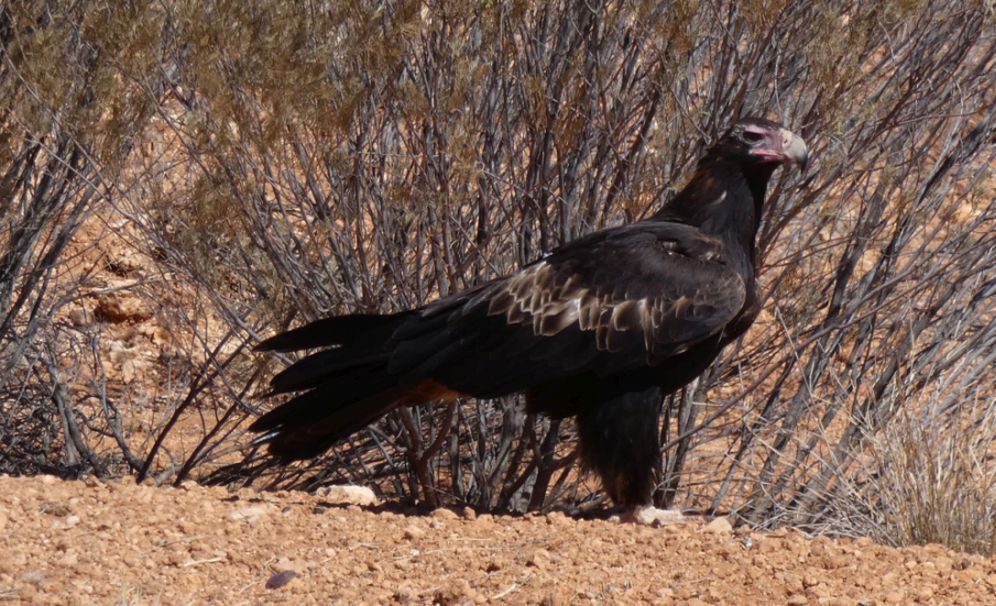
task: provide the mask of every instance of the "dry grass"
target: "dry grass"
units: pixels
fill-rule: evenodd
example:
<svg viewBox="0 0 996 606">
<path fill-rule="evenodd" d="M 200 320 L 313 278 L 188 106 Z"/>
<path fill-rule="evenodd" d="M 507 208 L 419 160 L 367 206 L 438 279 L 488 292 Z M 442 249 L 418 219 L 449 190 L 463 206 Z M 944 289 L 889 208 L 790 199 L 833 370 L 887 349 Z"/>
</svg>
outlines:
<svg viewBox="0 0 996 606">
<path fill-rule="evenodd" d="M 996 453 L 996 412 L 989 401 L 963 402 L 955 409 L 944 409 L 932 404 L 902 412 L 885 430 L 869 440 L 868 459 L 864 472 L 868 480 L 863 492 L 864 503 L 882 538 L 899 546 L 939 543 L 961 551 L 990 555 L 996 552 Z"/>
</svg>

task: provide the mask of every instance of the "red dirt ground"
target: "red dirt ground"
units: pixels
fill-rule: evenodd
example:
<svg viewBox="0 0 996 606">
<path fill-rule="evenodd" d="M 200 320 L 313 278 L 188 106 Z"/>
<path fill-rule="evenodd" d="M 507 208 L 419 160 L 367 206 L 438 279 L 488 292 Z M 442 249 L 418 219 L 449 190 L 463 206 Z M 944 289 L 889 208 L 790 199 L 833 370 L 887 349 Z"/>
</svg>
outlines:
<svg viewBox="0 0 996 606">
<path fill-rule="evenodd" d="M 258 493 L 188 485 L 177 489 L 136 485 L 132 482 L 61 481 L 49 476 L 18 478 L 0 476 L 0 602 L 35 604 L 639 604 L 996 604 L 996 559 L 959 554 L 939 546 L 893 549 L 866 540 L 811 539 L 796 531 L 760 534 L 730 530 L 724 521 L 653 528 L 596 520 L 575 520 L 558 513 L 543 516 L 501 517 L 443 510 L 420 512 L 387 507 L 332 504 L 329 497 L 297 493 Z"/>
</svg>

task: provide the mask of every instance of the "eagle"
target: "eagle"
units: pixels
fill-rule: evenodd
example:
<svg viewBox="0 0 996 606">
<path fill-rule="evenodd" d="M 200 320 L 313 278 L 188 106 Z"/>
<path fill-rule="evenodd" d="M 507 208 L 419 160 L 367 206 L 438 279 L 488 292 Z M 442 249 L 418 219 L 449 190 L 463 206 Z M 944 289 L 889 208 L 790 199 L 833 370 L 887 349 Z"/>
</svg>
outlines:
<svg viewBox="0 0 996 606">
<path fill-rule="evenodd" d="M 655 509 L 652 503 L 660 454 L 659 417 L 663 398 L 689 384 L 709 366 L 722 349 L 742 335 L 759 314 L 760 302 L 756 276 L 756 237 L 770 177 L 781 164 L 807 165 L 808 153 L 804 140 L 774 121 L 750 117 L 736 122 L 702 156 L 689 183 L 652 216 L 637 222 L 596 231 L 561 246 L 515 272 L 417 308 L 388 314 L 349 314 L 321 319 L 261 341 L 257 350 L 285 352 L 322 348 L 294 363 L 271 379 L 272 393 L 300 392 L 295 397 L 257 418 L 250 428 L 280 463 L 314 457 L 398 407 L 463 397 L 490 398 L 523 392 L 528 410 L 557 419 L 576 417 L 582 466 L 597 473 L 607 494 L 628 520 L 640 523 L 674 520 L 674 513 Z"/>
</svg>

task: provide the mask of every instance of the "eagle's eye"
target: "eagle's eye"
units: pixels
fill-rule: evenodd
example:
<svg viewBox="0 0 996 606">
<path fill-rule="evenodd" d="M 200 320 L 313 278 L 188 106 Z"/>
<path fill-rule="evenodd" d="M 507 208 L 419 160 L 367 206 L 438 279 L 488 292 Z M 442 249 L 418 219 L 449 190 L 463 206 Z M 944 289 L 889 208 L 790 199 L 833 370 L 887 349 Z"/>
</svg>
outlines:
<svg viewBox="0 0 996 606">
<path fill-rule="evenodd" d="M 743 134 L 744 140 L 750 143 L 756 143 L 761 141 L 764 137 L 764 135 L 756 131 L 746 130 Z"/>
</svg>

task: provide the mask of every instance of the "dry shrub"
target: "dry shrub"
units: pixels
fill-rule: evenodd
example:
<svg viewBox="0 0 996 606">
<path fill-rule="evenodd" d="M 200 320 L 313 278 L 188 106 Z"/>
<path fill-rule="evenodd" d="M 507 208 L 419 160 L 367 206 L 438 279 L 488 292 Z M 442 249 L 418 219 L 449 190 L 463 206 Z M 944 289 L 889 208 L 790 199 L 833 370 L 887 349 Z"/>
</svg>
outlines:
<svg viewBox="0 0 996 606">
<path fill-rule="evenodd" d="M 882 467 L 878 489 L 880 497 L 878 510 L 890 538 L 900 545 L 938 543 L 960 550 L 988 555 L 996 552 L 996 468 L 989 452 L 996 441 L 996 425 L 993 411 L 989 408 L 978 422 L 967 428 L 948 427 L 947 431 L 936 428 L 944 425 L 939 417 L 910 419 L 904 418 L 893 424 L 872 447 Z"/>
<path fill-rule="evenodd" d="M 840 475 L 839 480 L 847 488 L 838 492 L 835 504 L 839 514 L 827 530 L 852 535 L 870 535 L 884 542 L 899 546 L 937 543 L 962 551 L 987 555 L 996 553 L 996 461 L 993 446 L 996 442 L 996 412 L 990 402 L 980 399 L 960 402 L 954 407 L 940 405 L 937 400 L 917 407 L 904 407 L 885 429 L 868 437 L 867 447 L 855 469 Z"/>
<path fill-rule="evenodd" d="M 131 45 L 159 29 L 153 16 L 134 6 L 125 11 L 112 2 L 65 3 L 36 1 L 0 4 L 0 471 L 12 473 L 50 472 L 71 475 L 93 471 L 101 474 L 120 473 L 120 467 L 137 462 L 123 438 L 117 403 L 108 400 L 101 362 L 96 356 L 100 328 L 75 322 L 69 313 L 94 290 L 90 281 L 103 260 L 86 256 L 76 238 L 84 224 L 97 215 L 109 196 L 128 193 L 118 178 L 132 149 L 133 137 L 142 129 L 154 103 L 121 78 L 122 67 L 147 73 L 149 59 L 158 60 L 154 44 L 137 53 Z M 94 442 L 105 438 L 114 446 L 97 451 Z M 99 226 L 90 224 L 90 238 L 99 239 Z"/>
</svg>

